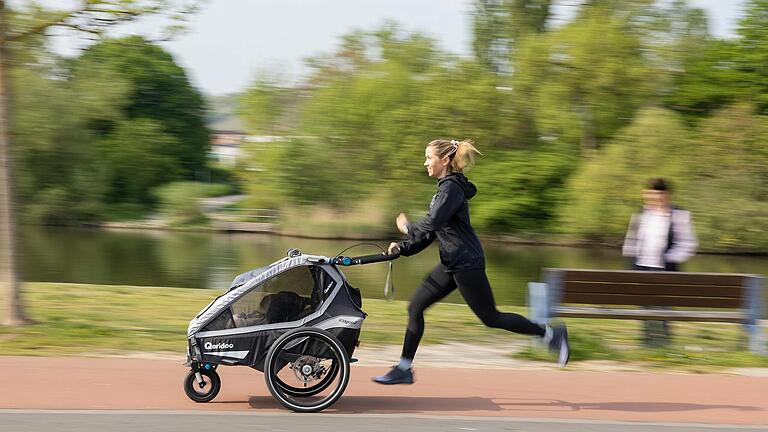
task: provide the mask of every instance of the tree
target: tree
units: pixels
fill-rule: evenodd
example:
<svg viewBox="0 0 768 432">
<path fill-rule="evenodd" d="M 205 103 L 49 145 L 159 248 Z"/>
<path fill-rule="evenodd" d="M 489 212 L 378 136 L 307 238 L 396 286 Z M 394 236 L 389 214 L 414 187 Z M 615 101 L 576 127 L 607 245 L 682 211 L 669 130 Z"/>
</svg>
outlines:
<svg viewBox="0 0 768 432">
<path fill-rule="evenodd" d="M 12 176 L 12 163 L 11 156 L 12 140 L 9 121 L 12 117 L 12 101 L 9 95 L 8 72 L 13 60 L 10 57 L 12 45 L 30 38 L 41 37 L 52 27 L 62 27 L 94 36 L 100 36 L 109 28 L 122 23 L 134 21 L 139 17 L 150 14 L 169 14 L 179 19 L 197 6 L 196 2 L 184 2 L 178 4 L 172 0 L 83 0 L 76 9 L 64 11 L 49 11 L 34 5 L 29 9 L 14 13 L 9 10 L 5 0 L 0 0 L 0 275 L 4 296 L 2 303 L 2 325 L 19 325 L 28 321 L 21 302 L 20 289 L 16 269 L 16 238 Z"/>
<path fill-rule="evenodd" d="M 370 32 L 357 32 L 343 37 L 340 47 L 329 55 L 312 59 L 311 87 L 299 89 L 283 89 L 261 79 L 246 95 L 244 109 L 255 131 L 274 121 L 271 113 L 280 108 L 285 109 L 283 96 L 287 93 L 302 94 L 298 108 L 298 125 L 288 133 L 299 138 L 283 143 L 252 143 L 254 158 L 243 172 L 254 203 L 270 204 L 267 190 L 279 189 L 281 204 L 322 205 L 347 210 L 374 197 L 389 205 L 422 209 L 423 196 L 430 188 L 421 165 L 425 143 L 439 137 L 474 138 L 484 151 L 507 144 L 495 134 L 499 123 L 498 112 L 506 93 L 496 87 L 497 77 L 474 60 L 462 60 L 440 51 L 433 40 L 417 33 L 406 34 L 391 24 Z"/>
<path fill-rule="evenodd" d="M 561 208 L 560 223 L 563 232 L 585 239 L 620 242 L 625 232 L 630 215 L 641 207 L 640 191 L 648 177 L 667 177 L 673 182 L 673 203 L 692 211 L 701 249 L 712 251 L 764 251 L 768 245 L 768 220 L 764 217 L 768 210 L 768 148 L 764 145 L 768 137 L 768 122 L 765 117 L 756 114 L 757 108 L 751 103 L 740 103 L 715 112 L 711 117 L 700 120 L 695 130 L 686 127 L 678 113 L 656 107 L 641 110 L 632 124 L 621 130 L 596 157 L 584 164 L 568 183 L 569 203 Z"/>
<path fill-rule="evenodd" d="M 551 14 L 552 0 L 475 0 L 472 14 L 473 24 L 473 47 L 476 59 L 491 71 L 497 73 L 511 73 L 510 57 L 521 40 L 529 35 L 544 32 Z"/>
<path fill-rule="evenodd" d="M 289 103 L 291 92 L 279 86 L 275 80 L 266 76 L 260 76 L 252 82 L 247 90 L 238 98 L 239 106 L 237 111 L 243 119 L 249 132 L 256 134 L 277 134 L 281 129 L 280 120 Z"/>
<path fill-rule="evenodd" d="M 150 192 L 154 187 L 177 179 L 181 167 L 174 154 L 180 143 L 174 136 L 163 131 L 163 124 L 153 119 L 139 118 L 118 123 L 110 135 L 100 141 L 100 155 L 109 162 L 106 166 L 103 179 L 109 189 L 107 199 L 114 203 L 145 204 L 149 199 Z"/>
<path fill-rule="evenodd" d="M 678 114 L 672 111 L 658 108 L 647 108 L 638 112 L 632 123 L 623 129 L 590 160 L 583 164 L 567 183 L 568 201 L 560 210 L 560 231 L 585 239 L 618 243 L 625 232 L 630 215 L 642 206 L 640 192 L 647 179 L 653 177 L 668 177 L 675 183 L 677 190 L 687 186 L 685 163 L 695 152 L 692 146 L 691 133 L 684 125 Z"/>
<path fill-rule="evenodd" d="M 82 56 L 73 62 L 72 75 L 75 79 L 84 74 L 90 75 L 92 70 L 101 68 L 110 72 L 110 76 L 127 84 L 128 92 L 120 109 L 123 118 L 131 120 L 140 119 L 151 119 L 160 126 L 160 130 L 174 139 L 166 142 L 171 146 L 162 151 L 177 162 L 180 174 L 184 179 L 195 180 L 200 171 L 205 168 L 210 141 L 209 132 L 205 124 L 205 106 L 202 95 L 190 83 L 184 70 L 175 62 L 170 54 L 157 45 L 140 36 L 132 36 L 124 38 L 109 39 L 91 46 Z M 118 123 L 111 119 L 99 119 L 96 132 L 107 137 Z"/>
<path fill-rule="evenodd" d="M 768 71 L 765 66 L 768 62 L 768 0 L 750 0 L 745 7 L 744 17 L 740 22 L 737 31 L 740 37 L 738 41 L 740 49 L 737 61 L 747 88 L 747 94 L 752 95 L 762 115 L 768 113 Z"/>
<path fill-rule="evenodd" d="M 713 39 L 709 37 L 694 39 L 695 43 L 680 46 L 680 63 L 676 73 L 671 74 L 674 79 L 674 85 L 671 93 L 666 96 L 666 102 L 673 108 L 699 119 L 735 102 L 746 100 L 755 102 L 761 114 L 768 114 L 768 74 L 764 65 L 768 62 L 768 0 L 753 0 L 746 3 L 744 14 L 737 29 L 738 38 L 730 40 Z"/>
<path fill-rule="evenodd" d="M 492 149 L 484 153 L 484 157 L 470 174 L 481 192 L 472 202 L 472 217 L 479 230 L 489 233 L 510 233 L 534 235 L 553 231 L 552 225 L 558 210 L 565 200 L 564 185 L 578 163 L 580 154 L 572 149 L 562 148 L 540 148 L 536 149 Z"/>
<path fill-rule="evenodd" d="M 739 45 L 737 41 L 713 39 L 709 39 L 704 41 L 698 46 L 688 51 L 679 68 L 672 76 L 672 89 L 664 98 L 666 105 L 694 119 L 700 119 L 725 106 L 735 101 L 749 98 L 746 76 L 740 69 Z"/>
<path fill-rule="evenodd" d="M 104 191 L 101 170 L 104 164 L 100 163 L 96 145 L 96 137 L 87 130 L 87 121 L 96 113 L 104 118 L 115 114 L 113 101 L 122 101 L 122 86 L 119 80 L 100 79 L 95 73 L 86 87 L 83 82 L 69 83 L 55 75 L 53 69 L 41 65 L 39 71 L 29 67 L 13 67 L 14 110 L 11 117 L 14 137 L 13 160 L 15 191 L 18 202 L 17 214 L 30 223 L 65 224 L 95 220 L 101 212 L 100 205 Z"/>
<path fill-rule="evenodd" d="M 297 135 L 314 137 L 298 144 L 306 149 L 303 157 L 311 159 L 304 162 L 291 157 L 295 165 L 311 167 L 312 172 L 304 171 L 292 180 L 298 187 L 289 189 L 301 194 L 300 201 L 321 200 L 328 204 L 344 206 L 351 200 L 370 195 L 372 186 L 379 188 L 386 187 L 381 183 L 392 177 L 409 178 L 410 171 L 402 173 L 421 157 L 423 150 L 413 146 L 399 146 L 401 142 L 423 142 L 434 133 L 435 124 L 430 121 L 440 114 L 426 106 L 426 91 L 436 90 L 447 99 L 445 87 L 438 89 L 430 85 L 445 57 L 435 46 L 434 41 L 417 33 L 405 35 L 392 25 L 387 25 L 378 30 L 367 33 L 358 33 L 345 37 L 339 50 L 331 56 L 319 62 L 312 80 L 316 87 L 309 92 L 309 99 L 301 106 Z M 336 185 L 321 194 L 304 194 L 305 176 L 311 176 L 316 183 Z M 408 164 L 400 167 L 399 162 L 406 153 L 411 156 Z M 456 84 L 462 73 L 454 73 L 452 84 Z M 454 111 L 472 107 L 453 106 Z M 294 157 L 301 158 L 303 152 L 295 152 Z M 422 132 L 427 128 L 432 128 L 429 134 Z M 454 87 L 449 93 L 459 92 Z"/>
<path fill-rule="evenodd" d="M 711 250 L 726 250 L 732 252 L 758 252 L 768 250 L 768 148 L 768 117 L 756 114 L 758 110 L 755 104 L 742 102 L 717 111 L 710 117 L 701 121 L 695 143 L 695 151 L 685 159 L 685 187 L 680 192 L 680 198 L 685 200 L 693 212 L 696 222 L 696 228 L 702 247 Z"/>
<path fill-rule="evenodd" d="M 516 101 L 521 101 L 520 110 L 534 116 L 533 122 L 537 128 L 535 137 L 560 141 L 580 148 L 583 154 L 588 155 L 613 135 L 615 131 L 627 123 L 636 109 L 652 98 L 650 72 L 645 63 L 641 42 L 637 36 L 624 31 L 624 21 L 611 17 L 610 11 L 593 7 L 583 17 L 556 30 L 526 39 L 520 46 L 515 56 L 515 71 L 512 82 Z"/>
</svg>

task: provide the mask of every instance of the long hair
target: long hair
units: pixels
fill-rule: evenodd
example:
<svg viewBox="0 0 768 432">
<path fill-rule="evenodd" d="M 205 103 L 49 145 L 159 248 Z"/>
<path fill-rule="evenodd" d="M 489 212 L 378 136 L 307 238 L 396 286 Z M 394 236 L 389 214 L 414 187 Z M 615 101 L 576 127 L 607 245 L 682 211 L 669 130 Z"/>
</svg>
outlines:
<svg viewBox="0 0 768 432">
<path fill-rule="evenodd" d="M 449 172 L 456 173 L 462 173 L 473 165 L 477 155 L 483 155 L 476 148 L 472 139 L 466 139 L 461 141 L 442 139 L 438 139 L 430 142 L 427 147 L 433 147 L 436 156 L 442 159 L 447 156 L 451 159 L 448 166 Z"/>
</svg>

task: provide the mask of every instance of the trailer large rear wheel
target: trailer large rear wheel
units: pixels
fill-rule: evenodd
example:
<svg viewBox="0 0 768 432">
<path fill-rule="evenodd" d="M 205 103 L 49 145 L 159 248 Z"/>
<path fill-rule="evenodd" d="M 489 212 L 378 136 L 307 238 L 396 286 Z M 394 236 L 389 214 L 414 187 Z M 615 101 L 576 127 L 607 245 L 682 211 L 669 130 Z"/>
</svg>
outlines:
<svg viewBox="0 0 768 432">
<path fill-rule="evenodd" d="M 268 352 L 265 361 L 264 373 L 267 386 L 270 392 L 280 404 L 289 409 L 299 412 L 318 412 L 330 406 L 339 399 L 348 385 L 350 370 L 350 362 L 345 349 L 334 335 L 325 330 L 311 327 L 304 327 L 287 332 L 275 341 Z"/>
</svg>

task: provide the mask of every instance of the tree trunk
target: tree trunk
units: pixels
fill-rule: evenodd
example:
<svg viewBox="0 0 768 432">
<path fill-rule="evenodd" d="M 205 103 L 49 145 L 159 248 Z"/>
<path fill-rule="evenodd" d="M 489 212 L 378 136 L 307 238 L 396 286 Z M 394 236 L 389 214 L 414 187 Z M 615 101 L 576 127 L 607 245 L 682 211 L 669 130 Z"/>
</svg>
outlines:
<svg viewBox="0 0 768 432">
<path fill-rule="evenodd" d="M 6 43 L 7 25 L 7 12 L 4 1 L 0 0 L 0 283 L 2 287 L 2 306 L 0 310 L 0 325 L 20 325 L 28 322 L 24 313 L 20 293 L 20 286 L 16 272 L 16 234 L 13 201 L 11 145 L 9 106 L 8 79 L 9 66 L 8 48 Z"/>
</svg>

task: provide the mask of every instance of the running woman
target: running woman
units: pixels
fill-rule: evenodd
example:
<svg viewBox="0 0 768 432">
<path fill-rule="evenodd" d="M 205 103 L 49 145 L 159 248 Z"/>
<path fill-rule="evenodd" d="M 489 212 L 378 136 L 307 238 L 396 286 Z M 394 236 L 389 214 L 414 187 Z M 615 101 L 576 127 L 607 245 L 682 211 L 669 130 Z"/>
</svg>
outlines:
<svg viewBox="0 0 768 432">
<path fill-rule="evenodd" d="M 426 217 L 415 223 L 410 223 L 402 212 L 396 217 L 396 224 L 399 231 L 408 236 L 407 240 L 389 244 L 388 253 L 399 253 L 404 256 L 414 255 L 425 249 L 437 238 L 439 245 L 440 264 L 435 267 L 413 294 L 408 307 L 408 322 L 400 362 L 384 375 L 372 378 L 375 382 L 383 384 L 412 384 L 414 380 L 411 365 L 424 331 L 424 313 L 426 309 L 446 296 L 457 288 L 471 309 L 486 326 L 543 338 L 550 351 L 557 352 L 559 365 L 563 367 L 567 364 L 570 354 L 567 330 L 564 324 L 550 325 L 535 323 L 518 314 L 501 312 L 497 310 L 485 269 L 485 260 L 482 246 L 470 222 L 468 201 L 476 194 L 477 189 L 463 174 L 473 163 L 478 151 L 471 140 L 462 141 L 439 139 L 430 142 L 426 148 L 424 165 L 429 176 L 437 179 L 437 191 L 433 197 Z"/>
</svg>

